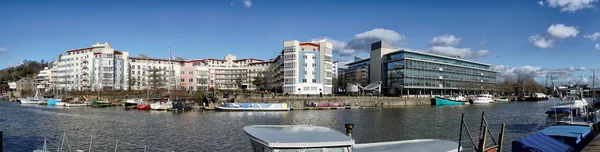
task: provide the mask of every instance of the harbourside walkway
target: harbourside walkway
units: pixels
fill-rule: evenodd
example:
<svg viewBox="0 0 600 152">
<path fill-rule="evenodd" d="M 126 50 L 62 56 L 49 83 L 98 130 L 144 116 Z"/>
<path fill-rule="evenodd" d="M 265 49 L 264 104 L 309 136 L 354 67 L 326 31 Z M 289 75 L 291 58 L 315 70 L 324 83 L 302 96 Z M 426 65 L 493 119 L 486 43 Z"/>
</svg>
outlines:
<svg viewBox="0 0 600 152">
<path fill-rule="evenodd" d="M 600 151 L 600 136 L 596 136 L 595 139 L 594 139 L 581 151 L 586 152 L 595 152 Z"/>
</svg>

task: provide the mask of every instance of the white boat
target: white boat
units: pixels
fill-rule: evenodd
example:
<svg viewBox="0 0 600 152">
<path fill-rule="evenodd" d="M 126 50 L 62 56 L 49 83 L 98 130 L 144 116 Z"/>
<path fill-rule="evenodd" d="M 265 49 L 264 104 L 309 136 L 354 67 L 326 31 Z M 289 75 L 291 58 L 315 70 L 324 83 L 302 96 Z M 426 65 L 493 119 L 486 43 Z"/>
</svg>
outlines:
<svg viewBox="0 0 600 152">
<path fill-rule="evenodd" d="M 166 102 L 158 102 L 151 104 L 150 103 L 150 108 L 153 110 L 168 110 L 172 108 L 172 103 L 170 100 Z"/>
<path fill-rule="evenodd" d="M 79 107 L 88 106 L 88 104 L 86 103 L 66 103 L 65 106 L 68 107 Z"/>
<path fill-rule="evenodd" d="M 66 102 L 56 102 L 55 105 L 58 106 L 64 106 L 68 103 Z"/>
<path fill-rule="evenodd" d="M 494 102 L 493 97 L 492 95 L 488 94 L 482 94 L 475 96 L 473 99 L 473 104 L 487 104 L 492 103 Z"/>
<path fill-rule="evenodd" d="M 287 103 L 228 103 L 223 106 L 216 106 L 214 107 L 218 110 L 228 110 L 247 111 L 287 111 L 291 110 Z"/>
<path fill-rule="evenodd" d="M 363 152 L 383 151 L 406 152 L 454 152 L 463 150 L 457 142 L 435 139 L 423 139 L 385 142 L 373 143 L 355 144 L 355 140 L 335 130 L 325 127 L 306 125 L 254 125 L 245 127 L 244 130 L 248 136 L 249 135 L 253 152 L 271 151 L 275 152 L 292 151 L 308 151 Z"/>
<path fill-rule="evenodd" d="M 38 98 L 23 98 L 25 99 L 21 99 L 20 102 L 22 104 L 36 104 L 40 103 L 40 99 Z"/>
</svg>

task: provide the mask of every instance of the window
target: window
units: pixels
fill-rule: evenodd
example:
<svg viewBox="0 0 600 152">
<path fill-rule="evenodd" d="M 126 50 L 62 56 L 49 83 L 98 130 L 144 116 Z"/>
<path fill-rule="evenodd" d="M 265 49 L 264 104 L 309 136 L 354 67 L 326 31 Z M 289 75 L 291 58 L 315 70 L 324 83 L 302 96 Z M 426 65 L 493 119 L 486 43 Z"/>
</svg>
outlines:
<svg viewBox="0 0 600 152">
<path fill-rule="evenodd" d="M 307 79 L 303 79 L 303 82 L 306 83 L 307 81 Z"/>
<path fill-rule="evenodd" d="M 316 59 L 316 56 L 312 56 L 313 59 Z"/>
<path fill-rule="evenodd" d="M 181 74 L 185 74 L 185 71 L 181 71 Z"/>
<path fill-rule="evenodd" d="M 193 71 L 189 71 L 189 74 L 193 74 Z"/>
<path fill-rule="evenodd" d="M 313 62 L 312 67 L 316 67 L 316 63 L 314 63 Z"/>
<path fill-rule="evenodd" d="M 307 71 L 304 71 L 304 75 L 308 74 L 307 73 Z"/>
<path fill-rule="evenodd" d="M 193 78 L 191 78 L 190 77 L 189 82 L 193 82 Z"/>
<path fill-rule="evenodd" d="M 312 79 L 312 82 L 315 83 L 316 83 L 316 79 Z"/>
<path fill-rule="evenodd" d="M 313 51 L 316 51 L 315 47 L 314 49 L 313 47 Z"/>
<path fill-rule="evenodd" d="M 185 82 L 185 80 L 184 79 L 180 79 L 181 82 Z"/>
<path fill-rule="evenodd" d="M 304 63 L 304 67 L 307 67 L 307 63 Z"/>
<path fill-rule="evenodd" d="M 305 59 L 307 59 L 307 56 L 305 55 L 302 57 Z"/>
<path fill-rule="evenodd" d="M 136 62 L 136 60 L 132 60 L 132 62 Z"/>
</svg>

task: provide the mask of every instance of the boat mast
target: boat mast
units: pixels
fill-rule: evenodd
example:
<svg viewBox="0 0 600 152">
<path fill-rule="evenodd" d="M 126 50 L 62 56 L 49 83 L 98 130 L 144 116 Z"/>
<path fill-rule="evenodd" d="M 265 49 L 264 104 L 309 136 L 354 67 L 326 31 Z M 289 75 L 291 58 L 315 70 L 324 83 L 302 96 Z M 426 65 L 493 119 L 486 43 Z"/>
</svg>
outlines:
<svg viewBox="0 0 600 152">
<path fill-rule="evenodd" d="M 150 57 L 146 56 L 146 67 L 143 69 L 147 69 L 143 72 L 146 78 L 147 76 L 146 81 L 145 85 L 146 83 L 147 93 L 147 97 L 149 101 L 150 99 L 150 90 L 149 83 L 150 83 L 149 76 L 148 78 L 146 73 L 147 72 L 149 72 L 147 68 L 150 66 L 148 66 L 149 58 Z"/>
<path fill-rule="evenodd" d="M 170 99 L 170 90 L 171 84 L 169 83 L 173 83 L 173 84 L 176 82 L 173 82 L 174 76 L 173 78 L 174 74 L 172 59 L 171 50 L 170 48 L 168 49 L 169 53 L 169 60 L 170 68 L 169 73 L 170 81 L 172 82 L 168 83 L 167 91 L 168 91 L 167 93 L 169 96 Z"/>
<path fill-rule="evenodd" d="M 592 84 L 592 90 L 591 88 L 592 92 L 592 100 L 595 100 L 595 81 L 596 77 L 595 76 L 595 71 L 597 70 L 593 69 Z"/>
</svg>

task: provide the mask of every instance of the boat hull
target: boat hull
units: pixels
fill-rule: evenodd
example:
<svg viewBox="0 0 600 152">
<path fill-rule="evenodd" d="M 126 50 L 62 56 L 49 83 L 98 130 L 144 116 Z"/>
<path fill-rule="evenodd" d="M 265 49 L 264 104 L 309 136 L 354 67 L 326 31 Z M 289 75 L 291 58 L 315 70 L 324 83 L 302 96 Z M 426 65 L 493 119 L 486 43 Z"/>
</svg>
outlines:
<svg viewBox="0 0 600 152">
<path fill-rule="evenodd" d="M 94 101 L 90 104 L 95 105 L 106 105 L 111 104 L 109 102 L 101 101 Z"/>
<path fill-rule="evenodd" d="M 138 104 L 137 106 L 138 110 L 149 110 L 150 109 L 150 105 L 146 104 Z"/>
<path fill-rule="evenodd" d="M 20 103 L 23 104 L 36 104 L 40 103 L 39 100 L 31 100 L 24 99 L 20 100 Z"/>
<path fill-rule="evenodd" d="M 495 102 L 509 102 L 509 99 L 496 99 Z"/>
<path fill-rule="evenodd" d="M 436 97 L 435 100 L 435 105 L 439 105 L 437 106 L 444 105 L 462 105 L 466 103 L 466 102 L 455 101 L 447 99 Z"/>
<path fill-rule="evenodd" d="M 66 103 L 65 106 L 68 107 L 79 107 L 88 106 L 88 104 L 82 103 L 78 104 L 70 103 Z"/>
<path fill-rule="evenodd" d="M 289 111 L 290 107 L 285 103 L 276 103 L 272 104 L 266 103 L 229 103 L 224 106 L 215 106 L 216 111 L 217 110 L 236 111 Z"/>
<path fill-rule="evenodd" d="M 46 101 L 47 105 L 57 105 L 55 104 L 62 101 L 62 99 L 61 99 L 51 99 Z"/>
<path fill-rule="evenodd" d="M 55 105 L 58 106 L 64 106 L 67 104 L 64 102 L 56 102 Z"/>
</svg>

